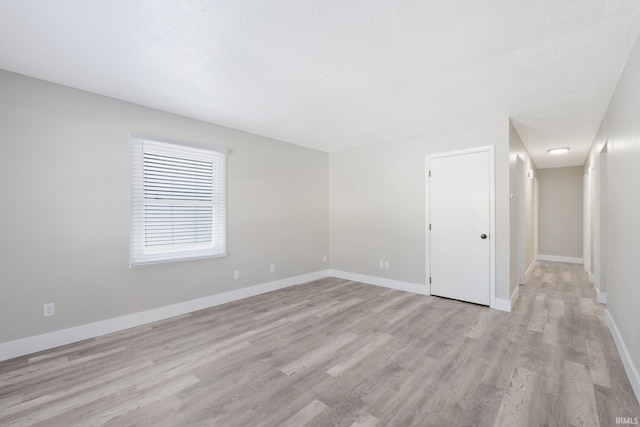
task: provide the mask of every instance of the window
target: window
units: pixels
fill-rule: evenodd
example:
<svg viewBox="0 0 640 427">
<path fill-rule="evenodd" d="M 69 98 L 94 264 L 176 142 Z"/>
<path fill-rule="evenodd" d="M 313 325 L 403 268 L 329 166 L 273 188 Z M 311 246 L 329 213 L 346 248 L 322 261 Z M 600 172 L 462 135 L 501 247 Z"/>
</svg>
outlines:
<svg viewBox="0 0 640 427">
<path fill-rule="evenodd" d="M 226 151 L 196 148 L 179 144 L 160 141 L 134 135 L 131 145 L 131 205 L 130 266 L 136 266 L 170 262 L 182 260 L 226 256 Z"/>
</svg>

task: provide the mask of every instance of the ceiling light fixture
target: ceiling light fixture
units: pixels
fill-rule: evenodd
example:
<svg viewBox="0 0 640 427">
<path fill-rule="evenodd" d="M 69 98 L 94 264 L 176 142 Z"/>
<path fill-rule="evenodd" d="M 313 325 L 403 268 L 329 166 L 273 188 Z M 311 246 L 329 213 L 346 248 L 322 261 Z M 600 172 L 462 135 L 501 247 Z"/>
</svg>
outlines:
<svg viewBox="0 0 640 427">
<path fill-rule="evenodd" d="M 568 147 L 561 147 L 559 148 L 555 148 L 547 150 L 549 154 L 554 154 L 552 155 L 559 154 L 560 154 L 568 152 L 571 149 Z"/>
</svg>

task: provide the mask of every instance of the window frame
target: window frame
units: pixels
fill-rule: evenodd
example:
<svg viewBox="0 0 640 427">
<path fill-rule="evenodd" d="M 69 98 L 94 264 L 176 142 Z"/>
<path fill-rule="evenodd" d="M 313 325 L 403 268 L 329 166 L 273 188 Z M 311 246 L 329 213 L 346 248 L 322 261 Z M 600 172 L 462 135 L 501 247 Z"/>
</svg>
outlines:
<svg viewBox="0 0 640 427">
<path fill-rule="evenodd" d="M 223 257 L 227 256 L 226 245 L 227 210 L 226 205 L 227 195 L 226 182 L 227 150 L 215 147 L 201 147 L 177 141 L 142 135 L 133 133 L 131 137 L 130 148 L 130 241 L 129 261 L 130 268 L 198 259 Z M 145 187 L 149 190 L 149 183 L 145 183 L 145 152 L 149 155 L 157 155 L 173 157 L 177 161 L 183 160 L 205 162 L 211 162 L 212 175 L 211 180 L 210 201 L 193 198 L 145 197 Z M 194 207 L 210 207 L 211 233 L 210 244 L 195 243 L 188 245 L 166 244 L 160 249 L 151 249 L 145 233 L 147 221 L 151 215 L 147 208 L 151 206 L 157 207 L 184 208 L 193 211 Z M 167 230 L 175 226 L 175 221 L 167 225 Z M 198 226 L 193 226 L 193 230 L 196 234 Z"/>
</svg>

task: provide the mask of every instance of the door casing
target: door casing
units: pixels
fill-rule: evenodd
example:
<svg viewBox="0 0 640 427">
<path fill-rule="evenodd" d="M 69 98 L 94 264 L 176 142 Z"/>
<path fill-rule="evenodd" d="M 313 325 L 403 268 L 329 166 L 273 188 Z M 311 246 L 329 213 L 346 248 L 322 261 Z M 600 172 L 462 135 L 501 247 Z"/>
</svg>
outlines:
<svg viewBox="0 0 640 427">
<path fill-rule="evenodd" d="M 431 294 L 430 276 L 431 278 L 431 234 L 429 228 L 431 222 L 430 207 L 430 178 L 429 176 L 430 160 L 435 158 L 452 156 L 483 152 L 488 152 L 489 156 L 489 231 L 490 238 L 489 243 L 490 275 L 489 280 L 490 302 L 489 307 L 496 308 L 496 274 L 495 263 L 496 257 L 495 234 L 495 151 L 494 146 L 484 146 L 480 147 L 432 154 L 425 156 L 425 186 L 426 194 L 425 199 L 426 207 L 425 205 L 426 220 L 425 224 L 426 234 L 426 253 L 427 257 L 426 262 L 426 285 Z"/>
</svg>

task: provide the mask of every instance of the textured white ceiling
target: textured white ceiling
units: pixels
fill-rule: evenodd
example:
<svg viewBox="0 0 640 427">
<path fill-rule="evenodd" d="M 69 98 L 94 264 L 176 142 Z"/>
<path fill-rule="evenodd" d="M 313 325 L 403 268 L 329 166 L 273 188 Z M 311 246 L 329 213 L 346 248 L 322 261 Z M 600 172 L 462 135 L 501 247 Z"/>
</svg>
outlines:
<svg viewBox="0 0 640 427">
<path fill-rule="evenodd" d="M 499 116 L 510 116 L 539 168 L 582 164 L 640 29 L 640 0 L 305 0 L 222 0 L 1 0 L 0 5 L 0 68 L 326 151 L 332 151 L 423 134 L 435 130 Z M 572 146 L 569 155 L 550 157 L 545 150 L 557 146 Z"/>
</svg>

